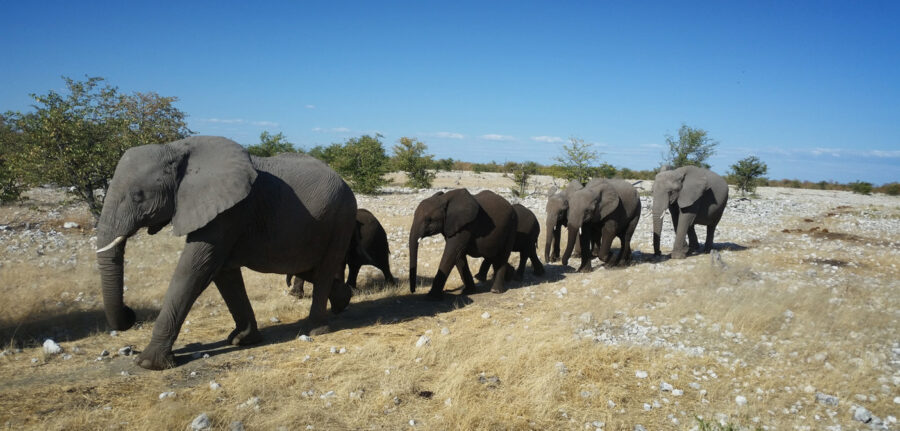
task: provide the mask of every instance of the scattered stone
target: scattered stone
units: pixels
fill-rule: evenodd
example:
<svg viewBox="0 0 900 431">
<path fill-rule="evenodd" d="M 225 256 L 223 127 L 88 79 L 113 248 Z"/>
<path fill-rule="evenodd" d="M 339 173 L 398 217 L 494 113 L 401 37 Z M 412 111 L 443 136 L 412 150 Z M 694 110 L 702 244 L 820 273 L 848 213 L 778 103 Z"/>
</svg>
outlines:
<svg viewBox="0 0 900 431">
<path fill-rule="evenodd" d="M 63 228 L 66 229 L 70 229 L 79 228 L 80 226 L 78 223 L 70 221 L 68 221 L 63 224 Z"/>
<path fill-rule="evenodd" d="M 421 335 L 423 336 L 420 336 L 415 344 L 416 347 L 419 348 L 430 344 L 431 338 L 425 335 Z"/>
<path fill-rule="evenodd" d="M 281 323 L 280 319 L 277 317 L 272 317 L 268 320 L 272 323 Z"/>
<path fill-rule="evenodd" d="M 653 407 L 649 404 L 645 403 L 643 405 L 643 409 L 646 411 L 650 411 L 652 408 Z"/>
<path fill-rule="evenodd" d="M 740 406 L 745 406 L 747 403 L 747 398 L 743 396 L 740 395 L 735 398 L 735 402 Z"/>
<path fill-rule="evenodd" d="M 70 354 L 63 354 L 62 357 L 64 360 L 68 360 L 72 358 L 72 355 Z"/>
<path fill-rule="evenodd" d="M 839 401 L 837 397 L 820 392 L 817 392 L 815 396 L 815 400 L 819 403 L 827 406 L 831 406 L 835 407 L 839 405 Z"/>
<path fill-rule="evenodd" d="M 645 427 L 639 424 L 638 424 L 634 426 L 634 431 L 647 431 Z"/>
<path fill-rule="evenodd" d="M 212 425 L 208 415 L 204 412 L 199 415 L 192 421 L 190 426 L 192 430 L 197 431 L 209 430 Z"/>
<path fill-rule="evenodd" d="M 607 404 L 609 409 L 611 409 L 616 407 L 616 403 L 613 401 L 612 400 L 608 400 Z"/>
<path fill-rule="evenodd" d="M 893 402 L 896 404 L 900 404 L 900 396 L 893 398 Z"/>
<path fill-rule="evenodd" d="M 660 390 L 664 392 L 672 392 L 674 389 L 672 385 L 668 383 L 664 382 L 661 382 L 660 386 Z"/>
<path fill-rule="evenodd" d="M 488 312 L 486 311 L 480 316 L 484 319 L 489 319 L 491 316 L 492 315 Z"/>
<path fill-rule="evenodd" d="M 567 368 L 563 362 L 557 362 L 555 365 L 557 370 L 560 375 L 565 375 L 569 372 Z"/>
<path fill-rule="evenodd" d="M 414 419 L 410 419 L 409 424 L 411 426 L 416 426 L 417 424 L 417 423 Z"/>
<path fill-rule="evenodd" d="M 343 354 L 347 353 L 348 350 L 344 347 L 342 347 L 338 350 L 338 354 Z"/>
<path fill-rule="evenodd" d="M 593 322 L 594 318 L 592 313 L 590 312 L 585 312 L 580 315 L 579 318 L 580 321 L 586 324 L 589 324 Z"/>
<path fill-rule="evenodd" d="M 445 398 L 444 404 L 447 406 L 452 406 L 452 400 L 451 398 L 447 398 L 446 400 Z"/>
<path fill-rule="evenodd" d="M 54 340 L 50 339 L 46 339 L 43 345 L 43 350 L 45 354 L 54 355 L 58 354 L 62 352 L 62 347 L 57 344 Z"/>
<path fill-rule="evenodd" d="M 687 385 L 691 388 L 697 390 L 701 389 L 701 385 L 699 383 L 695 382 L 691 382 Z"/>
<path fill-rule="evenodd" d="M 335 392 L 333 391 L 327 391 L 327 392 L 321 395 L 320 398 L 323 399 L 331 398 L 336 396 Z"/>
<path fill-rule="evenodd" d="M 134 352 L 133 347 L 129 345 L 121 348 L 117 351 L 120 356 L 131 356 Z"/>
<path fill-rule="evenodd" d="M 109 333 L 109 335 L 113 337 L 117 337 L 118 336 L 118 332 L 115 330 L 111 330 Z"/>
<path fill-rule="evenodd" d="M 493 389 L 499 386 L 501 382 L 498 376 L 492 376 L 488 377 L 483 373 L 481 373 L 478 378 L 479 383 L 487 385 L 487 387 Z"/>
<path fill-rule="evenodd" d="M 176 398 L 177 396 L 176 392 L 172 391 L 168 391 L 166 392 L 161 392 L 158 397 L 160 401 L 168 398 Z"/>
<path fill-rule="evenodd" d="M 100 353 L 100 357 L 106 357 L 110 355 L 110 354 L 108 350 L 104 350 Z"/>
<path fill-rule="evenodd" d="M 38 358 L 32 358 L 31 361 L 32 364 L 37 364 L 39 362 Z"/>
<path fill-rule="evenodd" d="M 210 381 L 209 385 L 210 389 L 214 391 L 220 389 L 221 387 L 222 386 L 218 383 L 214 381 Z"/>
<path fill-rule="evenodd" d="M 644 379 L 648 377 L 648 373 L 646 371 L 638 370 L 637 372 L 636 370 L 635 377 L 636 377 L 640 379 Z"/>
<path fill-rule="evenodd" d="M 679 389 L 673 389 L 672 392 L 673 396 L 682 396 L 684 392 L 683 390 Z"/>
<path fill-rule="evenodd" d="M 234 421 L 230 423 L 229 427 L 229 431 L 245 431 L 244 424 L 240 421 Z"/>
<path fill-rule="evenodd" d="M 441 330 L 441 334 L 444 335 L 449 335 L 450 333 L 450 332 L 449 328 L 445 327 L 444 326 Z"/>
<path fill-rule="evenodd" d="M 246 401 L 238 406 L 239 409 L 250 408 L 252 408 L 256 410 L 260 410 L 259 409 L 260 398 L 256 396 L 250 398 Z"/>
<path fill-rule="evenodd" d="M 300 335 L 299 337 L 298 335 L 298 340 L 301 341 L 305 342 L 309 342 L 313 341 L 313 339 L 307 335 Z"/>
</svg>

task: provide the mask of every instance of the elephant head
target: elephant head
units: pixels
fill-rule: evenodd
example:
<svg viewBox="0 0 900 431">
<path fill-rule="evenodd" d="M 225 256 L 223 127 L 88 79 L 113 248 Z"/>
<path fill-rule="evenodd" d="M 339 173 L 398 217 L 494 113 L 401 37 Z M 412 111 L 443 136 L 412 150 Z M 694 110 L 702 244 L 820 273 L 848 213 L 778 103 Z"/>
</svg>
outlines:
<svg viewBox="0 0 900 431">
<path fill-rule="evenodd" d="M 584 226 L 599 222 L 613 213 L 619 205 L 620 198 L 612 184 L 602 179 L 591 180 L 584 188 L 574 192 L 569 198 L 568 225 L 568 240 L 563 257 L 563 264 L 567 263 L 576 242 L 576 237 L 580 229 Z M 582 238 L 590 238 L 589 234 L 582 232 Z M 582 254 L 591 252 L 586 251 L 582 247 Z"/>
<path fill-rule="evenodd" d="M 135 323 L 135 314 L 123 301 L 123 264 L 126 241 L 141 228 L 148 227 L 148 234 L 155 234 L 171 221 L 176 235 L 185 235 L 204 226 L 220 213 L 234 206 L 248 195 L 257 174 L 245 149 L 235 142 L 223 138 L 205 137 L 191 137 L 163 145 L 148 145 L 131 148 L 124 153 L 118 164 L 106 195 L 97 229 L 97 253 L 106 317 L 111 328 L 121 330 L 129 329 Z"/>
<path fill-rule="evenodd" d="M 417 263 L 418 241 L 422 238 L 435 235 L 439 233 L 446 238 L 456 235 L 467 225 L 476 219 L 480 206 L 473 196 L 465 189 L 456 189 L 446 193 L 440 192 L 420 202 L 415 211 L 409 236 L 410 266 L 409 278 L 411 292 L 415 292 Z"/>
<path fill-rule="evenodd" d="M 660 237 L 665 210 L 677 204 L 678 208 L 687 208 L 693 205 L 703 194 L 708 187 L 708 180 L 703 170 L 691 167 L 683 167 L 673 170 L 667 170 L 657 173 L 652 188 L 653 202 L 652 206 L 653 226 L 653 242 L 654 254 L 660 255 Z"/>
</svg>

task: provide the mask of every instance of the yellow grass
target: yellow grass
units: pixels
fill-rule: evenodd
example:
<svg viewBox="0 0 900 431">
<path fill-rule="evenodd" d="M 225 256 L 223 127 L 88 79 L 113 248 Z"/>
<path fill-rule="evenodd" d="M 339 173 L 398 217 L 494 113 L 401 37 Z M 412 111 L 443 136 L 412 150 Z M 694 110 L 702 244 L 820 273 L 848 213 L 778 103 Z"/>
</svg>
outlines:
<svg viewBox="0 0 900 431">
<path fill-rule="evenodd" d="M 384 287 L 377 269 L 363 270 L 358 284 L 374 290 L 358 294 L 346 312 L 334 318 L 335 332 L 305 342 L 295 339 L 310 302 L 287 296 L 282 276 L 243 272 L 265 343 L 240 349 L 221 345 L 234 323 L 215 289 L 207 289 L 193 307 L 175 347 L 183 365 L 156 373 L 142 370 L 115 352 L 128 344 L 143 349 L 183 242 L 167 229 L 155 236 L 140 235 L 128 241 L 125 302 L 140 312 L 141 326 L 112 336 L 106 331 L 92 249 L 66 250 L 22 258 L 12 255 L 0 268 L 0 292 L 7 306 L 0 310 L 0 333 L 11 352 L 0 359 L 0 425 L 13 429 L 184 429 L 200 412 L 207 412 L 217 430 L 239 420 L 249 429 L 433 429 L 593 429 L 596 420 L 607 430 L 691 429 L 697 416 L 750 428 L 761 427 L 821 429 L 831 424 L 860 429 L 847 410 L 856 403 L 883 417 L 897 412 L 897 367 L 891 365 L 891 343 L 899 340 L 897 250 L 884 243 L 900 239 L 895 235 L 867 248 L 861 257 L 852 247 L 839 247 L 825 257 L 818 243 L 801 241 L 803 233 L 772 230 L 744 250 L 722 251 L 723 269 L 704 254 L 681 261 L 651 262 L 648 231 L 636 233 L 633 247 L 645 254 L 634 266 L 578 274 L 551 263 L 547 280 L 533 277 L 529 268 L 524 283 L 511 283 L 508 293 L 458 296 L 461 282 L 454 272 L 447 285 L 449 299 L 437 304 L 420 299 L 429 286 L 410 296 L 405 275 L 406 255 L 390 263 L 401 285 Z M 419 274 L 433 276 L 444 243 L 432 240 L 421 245 Z M 852 234 L 824 213 L 812 223 L 789 217 L 782 227 L 807 231 L 812 225 Z M 52 335 L 72 358 L 42 355 L 40 343 Z M 410 225 L 408 215 L 380 218 L 389 232 Z M 849 262 L 834 274 L 807 256 Z M 818 404 L 813 397 L 820 391 L 840 398 L 839 408 Z M 53 257 L 68 258 L 74 252 L 77 265 L 39 266 Z M 595 342 L 583 329 L 614 337 L 616 342 Z M 684 392 L 679 396 L 659 390 L 663 381 Z M 630 329 L 645 330 L 644 336 L 618 337 Z M 896 206 L 875 208 L 888 216 L 896 213 Z M 398 205 L 409 196 L 383 196 Z M 431 342 L 417 349 L 416 341 L 425 334 Z M 159 400 L 160 392 L 175 391 L 175 398 Z M 259 396 L 258 407 L 239 405 Z M 748 399 L 746 407 L 734 402 L 738 394 Z M 105 348 L 112 359 L 95 360 Z M 191 358 L 194 352 L 211 354 L 209 358 Z M 91 236 L 90 230 L 66 235 Z M 863 403 L 855 395 L 872 396 Z M 210 390 L 211 380 L 222 388 Z"/>
</svg>

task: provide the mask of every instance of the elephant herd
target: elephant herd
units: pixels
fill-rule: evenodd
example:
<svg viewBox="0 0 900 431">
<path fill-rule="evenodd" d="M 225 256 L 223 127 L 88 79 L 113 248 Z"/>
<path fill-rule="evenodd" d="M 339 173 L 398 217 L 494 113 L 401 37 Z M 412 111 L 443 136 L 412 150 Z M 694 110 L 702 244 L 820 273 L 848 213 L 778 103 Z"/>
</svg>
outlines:
<svg viewBox="0 0 900 431">
<path fill-rule="evenodd" d="M 371 212 L 358 208 L 353 192 L 334 170 L 310 156 L 291 154 L 268 157 L 251 157 L 242 146 L 224 137 L 195 136 L 162 145 L 148 145 L 127 149 L 119 162 L 109 187 L 97 229 L 97 256 L 107 322 L 115 330 L 129 329 L 137 318 L 123 300 L 124 255 L 127 240 L 144 226 L 152 236 L 171 222 L 176 236 L 186 235 L 186 241 L 157 318 L 150 342 L 135 360 L 141 368 L 162 369 L 175 366 L 172 347 L 191 306 L 209 283 L 215 284 L 236 324 L 226 341 L 233 345 L 255 344 L 262 338 L 241 276 L 241 268 L 286 275 L 289 286 L 294 278 L 294 294 L 302 295 L 304 280 L 313 284 L 311 311 L 301 330 L 307 334 L 327 333 L 327 303 L 336 314 L 348 307 L 361 265 L 374 265 L 382 271 L 387 282 L 393 283 L 386 232 Z M 541 225 L 533 213 L 522 205 L 513 205 L 491 190 L 473 195 L 464 188 L 433 194 L 417 206 L 409 233 L 409 282 L 412 293 L 417 289 L 418 241 L 440 233 L 446 244 L 426 299 L 441 300 L 444 285 L 453 267 L 459 272 L 466 293 L 475 292 L 475 279 L 484 281 L 493 267 L 492 292 L 503 293 L 508 279 L 522 279 L 527 260 L 538 277 L 545 272 L 536 250 Z M 635 186 L 621 179 L 595 179 L 584 185 L 574 181 L 561 191 L 552 190 L 547 203 L 545 262 L 560 259 L 561 226 L 568 228 L 568 241 L 561 258 L 565 266 L 577 246 L 582 261 L 578 271 L 590 271 L 592 256 L 611 266 L 631 261 L 630 241 L 641 215 L 641 203 Z M 728 186 L 721 177 L 703 168 L 684 167 L 659 173 L 653 186 L 653 247 L 658 256 L 663 213 L 668 209 L 677 233 L 672 258 L 681 258 L 699 246 L 693 225 L 707 225 L 706 252 L 711 249 L 715 229 L 727 202 Z M 466 256 L 483 257 L 483 262 L 473 278 Z M 610 249 L 613 239 L 618 237 L 622 248 L 613 258 Z M 520 253 L 519 266 L 514 270 L 508 261 L 511 253 Z"/>
</svg>

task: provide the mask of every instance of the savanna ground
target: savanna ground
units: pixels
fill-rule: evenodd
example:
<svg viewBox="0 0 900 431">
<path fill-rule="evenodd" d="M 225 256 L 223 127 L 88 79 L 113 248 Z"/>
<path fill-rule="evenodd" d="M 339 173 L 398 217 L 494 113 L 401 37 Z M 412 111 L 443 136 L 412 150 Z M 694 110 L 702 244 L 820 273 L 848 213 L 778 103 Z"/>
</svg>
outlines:
<svg viewBox="0 0 900 431">
<path fill-rule="evenodd" d="M 435 192 L 391 187 L 379 196 L 358 196 L 359 206 L 371 210 L 388 230 L 393 270 L 401 285 L 384 286 L 379 270 L 366 266 L 359 276 L 360 289 L 348 310 L 333 319 L 334 332 L 303 342 L 296 337 L 311 304 L 288 296 L 283 276 L 243 272 L 265 342 L 240 349 L 222 343 L 234 326 L 216 289 L 207 289 L 193 307 L 175 345 L 179 367 L 159 372 L 141 370 L 120 349 L 129 345 L 140 351 L 149 339 L 154 319 L 184 242 L 166 229 L 152 237 L 142 232 L 129 241 L 126 253 L 126 300 L 142 321 L 136 328 L 115 334 L 105 329 L 89 214 L 58 190 L 36 189 L 20 205 L 0 207 L 0 290 L 5 306 L 0 309 L 0 335 L 6 345 L 0 361 L 0 426 L 11 429 L 184 429 L 204 411 L 215 429 L 227 429 L 239 421 L 247 429 L 560 429 L 651 430 L 733 426 L 739 429 L 867 429 L 879 420 L 886 429 L 896 428 L 900 397 L 900 199 L 842 192 L 763 188 L 749 201 L 734 193 L 715 237 L 719 256 L 695 255 L 683 260 L 665 259 L 672 246 L 671 220 L 665 217 L 662 260 L 652 256 L 648 197 L 644 197 L 644 216 L 633 239 L 634 263 L 626 268 L 598 268 L 588 275 L 574 272 L 578 258 L 567 267 L 549 263 L 545 277 L 535 277 L 529 269 L 523 282 L 511 282 L 507 293 L 460 295 L 461 282 L 455 271 L 447 284 L 448 296 L 441 304 L 423 300 L 444 244 L 440 237 L 423 240 L 418 265 L 423 284 L 415 295 L 408 292 L 407 232 L 416 203 Z M 440 173 L 434 187 L 492 188 L 508 198 L 511 181 L 497 174 Z M 543 219 L 548 178 L 537 178 L 538 194 L 519 200 Z M 41 345 L 49 337 L 63 346 L 61 354 L 44 354 Z M 866 424 L 854 419 L 856 405 L 879 417 Z M 76 221 L 82 228 L 63 228 L 65 221 Z M 474 272 L 480 259 L 469 259 Z"/>
</svg>

